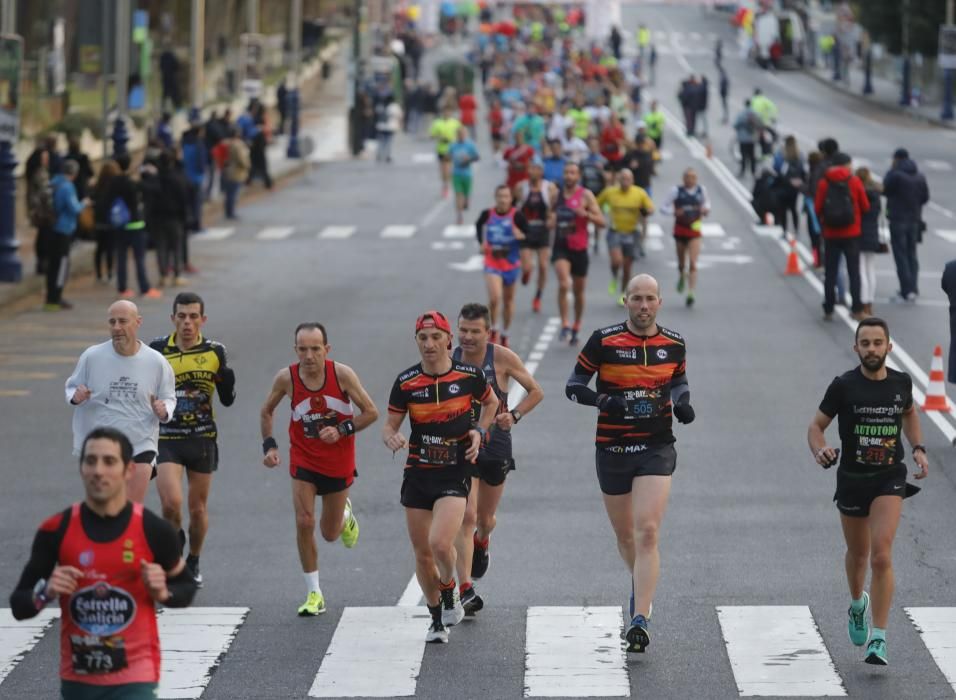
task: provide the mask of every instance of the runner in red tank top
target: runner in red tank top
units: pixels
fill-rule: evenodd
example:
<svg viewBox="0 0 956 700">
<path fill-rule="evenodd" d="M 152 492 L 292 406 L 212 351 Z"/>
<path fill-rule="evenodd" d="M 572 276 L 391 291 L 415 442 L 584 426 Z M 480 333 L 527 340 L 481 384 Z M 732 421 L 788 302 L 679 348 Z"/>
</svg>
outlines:
<svg viewBox="0 0 956 700">
<path fill-rule="evenodd" d="M 184 607 L 190 604 L 197 587 L 181 556 L 178 539 L 172 527 L 163 519 L 128 499 L 127 478 L 135 469 L 132 443 L 120 432 L 112 428 L 97 428 L 84 439 L 79 468 L 86 488 L 86 499 L 44 521 L 36 535 L 30 559 L 10 600 L 15 619 L 28 619 L 39 613 L 47 604 L 58 598 L 61 611 L 61 697 L 66 700 L 94 697 L 98 688 L 111 696 L 138 700 L 155 697 L 160 675 L 160 646 L 154 603 L 159 602 L 168 607 Z"/>
<path fill-rule="evenodd" d="M 327 359 L 330 348 L 324 326 L 318 323 L 302 323 L 295 330 L 295 349 L 299 362 L 279 371 L 261 411 L 261 426 L 265 467 L 274 468 L 281 463 L 277 442 L 273 436 L 273 420 L 275 409 L 287 397 L 291 400 L 289 470 L 291 474 L 299 556 L 307 586 L 307 599 L 298 609 L 299 616 L 313 616 L 325 612 L 325 602 L 319 584 L 317 543 L 315 536 L 315 497 L 322 496 L 320 530 L 324 539 L 331 542 L 341 537 L 346 548 L 355 547 L 360 529 L 349 498 L 349 490 L 356 475 L 354 434 L 372 424 L 379 417 L 376 408 L 354 371 L 349 366 Z M 353 403 L 360 413 L 354 414 Z"/>
</svg>

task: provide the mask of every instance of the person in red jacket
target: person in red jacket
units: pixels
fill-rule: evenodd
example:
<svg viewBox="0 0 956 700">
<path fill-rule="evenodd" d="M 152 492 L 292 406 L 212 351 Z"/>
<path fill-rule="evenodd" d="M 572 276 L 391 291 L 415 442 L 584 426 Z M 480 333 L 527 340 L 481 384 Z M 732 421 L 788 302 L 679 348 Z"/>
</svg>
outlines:
<svg viewBox="0 0 956 700">
<path fill-rule="evenodd" d="M 862 214 L 869 210 L 869 203 L 863 183 L 851 170 L 851 158 L 845 153 L 836 153 L 831 160 L 831 164 L 818 184 L 815 196 L 815 210 L 821 222 L 825 246 L 824 319 L 831 321 L 835 304 L 835 289 L 841 255 L 845 257 L 850 284 L 853 319 L 860 320 L 865 317 L 860 296 L 860 279 L 859 264 Z"/>
</svg>

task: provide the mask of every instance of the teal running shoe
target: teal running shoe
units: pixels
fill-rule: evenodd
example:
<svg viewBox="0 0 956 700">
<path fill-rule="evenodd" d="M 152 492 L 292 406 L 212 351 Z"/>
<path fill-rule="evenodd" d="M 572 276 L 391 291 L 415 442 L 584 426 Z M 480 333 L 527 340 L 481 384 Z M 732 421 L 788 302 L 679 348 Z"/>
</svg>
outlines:
<svg viewBox="0 0 956 700">
<path fill-rule="evenodd" d="M 864 608 L 858 612 L 854 610 L 852 606 L 848 609 L 848 633 L 850 641 L 856 646 L 863 646 L 867 643 L 870 633 L 870 627 L 866 617 L 869 610 L 869 595 L 864 590 L 862 598 L 864 602 Z"/>
<path fill-rule="evenodd" d="M 886 641 L 883 639 L 874 639 L 869 642 L 866 656 L 864 660 L 866 664 L 887 666 L 888 662 L 886 648 Z"/>
</svg>

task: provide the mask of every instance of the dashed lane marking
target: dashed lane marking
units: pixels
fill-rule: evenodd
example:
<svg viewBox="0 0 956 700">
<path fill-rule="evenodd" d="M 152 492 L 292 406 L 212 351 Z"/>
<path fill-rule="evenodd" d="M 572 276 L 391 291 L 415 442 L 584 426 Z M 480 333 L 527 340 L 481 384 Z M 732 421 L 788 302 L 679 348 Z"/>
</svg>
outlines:
<svg viewBox="0 0 956 700">
<path fill-rule="evenodd" d="M 256 234 L 255 238 L 258 240 L 266 240 L 268 241 L 283 240 L 291 236 L 295 232 L 295 228 L 290 226 L 279 226 L 275 227 L 266 227 Z"/>
<path fill-rule="evenodd" d="M 413 225 L 388 225 L 381 230 L 380 237 L 384 238 L 406 239 L 411 237 L 416 233 L 417 227 Z"/>
<path fill-rule="evenodd" d="M 327 226 L 316 236 L 320 239 L 347 239 L 354 235 L 356 228 L 355 226 Z"/>
</svg>

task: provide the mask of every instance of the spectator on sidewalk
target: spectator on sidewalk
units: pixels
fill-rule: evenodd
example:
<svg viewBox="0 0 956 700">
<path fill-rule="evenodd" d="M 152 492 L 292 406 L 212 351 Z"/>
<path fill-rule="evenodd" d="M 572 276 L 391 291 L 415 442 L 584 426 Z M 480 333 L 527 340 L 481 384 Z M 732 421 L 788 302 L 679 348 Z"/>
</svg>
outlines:
<svg viewBox="0 0 956 700">
<path fill-rule="evenodd" d="M 387 101 L 378 111 L 377 118 L 377 131 L 378 147 L 376 155 L 376 161 L 391 163 L 392 159 L 391 152 L 394 135 L 400 128 L 402 120 L 402 109 L 390 95 Z"/>
<path fill-rule="evenodd" d="M 146 196 L 148 229 L 155 245 L 159 274 L 160 286 L 184 285 L 187 281 L 182 277 L 185 229 L 188 209 L 193 205 L 188 190 L 188 183 L 169 152 L 161 151 L 155 161 L 156 173 L 147 179 L 145 173 L 143 179 L 144 192 Z"/>
<path fill-rule="evenodd" d="M 56 219 L 54 223 L 47 263 L 46 303 L 43 310 L 52 311 L 72 308 L 71 304 L 61 297 L 69 275 L 69 253 L 77 225 L 78 216 L 86 204 L 77 198 L 74 182 L 79 172 L 79 166 L 75 161 L 67 160 L 62 167 L 62 172 L 54 177 L 51 183 L 53 191 L 53 205 Z"/>
<path fill-rule="evenodd" d="M 115 158 L 121 172 L 112 180 L 111 205 L 111 220 L 116 230 L 116 256 L 117 288 L 120 297 L 128 299 L 135 296 L 135 292 L 127 286 L 128 253 L 132 250 L 140 294 L 144 297 L 154 299 L 163 296 L 160 291 L 151 287 L 145 263 L 148 233 L 146 227 L 142 190 L 138 181 L 134 180 L 131 174 L 131 160 L 129 154 L 122 154 Z M 145 164 L 147 170 L 153 167 Z"/>
<path fill-rule="evenodd" d="M 722 65 L 719 68 L 719 93 L 721 101 L 722 111 L 722 124 L 727 124 L 729 120 L 728 104 L 730 84 L 729 83 L 729 78 L 725 69 L 724 69 Z"/>
<path fill-rule="evenodd" d="M 789 134 L 784 140 L 783 147 L 774 155 L 773 168 L 777 176 L 776 185 L 777 208 L 774 214 L 776 224 L 782 227 L 784 234 L 791 231 L 795 237 L 799 235 L 800 221 L 798 205 L 799 196 L 807 181 L 807 174 L 802 155 L 799 150 L 796 137 Z M 788 213 L 793 227 L 789 230 L 787 225 Z"/>
<path fill-rule="evenodd" d="M 248 185 L 258 178 L 262 179 L 267 189 L 272 189 L 272 179 L 269 173 L 267 154 L 267 147 L 269 140 L 269 134 L 267 116 L 263 105 L 257 101 L 252 113 L 255 126 L 255 133 L 250 144 L 250 161 L 251 165 L 246 183 Z"/>
<path fill-rule="evenodd" d="M 171 104 L 173 110 L 178 110 L 181 104 L 180 94 L 178 80 L 179 61 L 175 54 L 171 48 L 166 48 L 160 55 L 159 63 L 161 76 L 162 90 L 162 104 L 165 109 L 168 99 Z"/>
<path fill-rule="evenodd" d="M 97 283 L 109 283 L 113 281 L 114 259 L 114 253 L 117 245 L 116 236 L 116 230 L 112 223 L 110 214 L 113 202 L 110 196 L 113 186 L 113 179 L 121 173 L 120 168 L 114 160 L 108 160 L 102 164 L 92 194 L 94 213 L 95 247 L 94 254 L 94 267 Z"/>
<path fill-rule="evenodd" d="M 190 128 L 183 134 L 181 145 L 181 156 L 188 185 L 189 206 L 187 210 L 189 230 L 199 232 L 203 230 L 202 217 L 202 211 L 204 200 L 204 184 L 208 167 L 207 155 L 202 124 L 197 121 L 191 124 Z"/>
<path fill-rule="evenodd" d="M 944 269 L 941 281 L 941 286 L 949 301 L 950 343 L 948 359 L 948 373 L 947 378 L 950 383 L 956 383 L 956 258 L 947 263 Z"/>
<path fill-rule="evenodd" d="M 904 147 L 894 151 L 892 167 L 885 175 L 883 185 L 890 231 L 890 239 L 900 287 L 894 301 L 915 302 L 919 294 L 919 267 L 917 251 L 917 243 L 921 240 L 922 208 L 929 200 L 929 192 L 926 180 Z"/>
<path fill-rule="evenodd" d="M 238 218 L 235 209 L 239 191 L 242 184 L 246 182 L 249 176 L 251 165 L 249 152 L 245 143 L 239 136 L 236 127 L 230 127 L 229 138 L 224 142 L 226 155 L 222 172 L 222 181 L 225 198 L 225 218 L 234 220 Z"/>
<path fill-rule="evenodd" d="M 424 109 L 424 94 L 420 82 L 413 80 L 407 80 L 405 86 L 404 96 L 405 102 L 405 108 L 404 131 L 412 136 L 417 135 L 422 121 Z"/>
<path fill-rule="evenodd" d="M 870 207 L 863 215 L 861 223 L 860 260 L 861 269 L 860 276 L 861 282 L 860 291 L 864 314 L 868 316 L 873 315 L 873 305 L 875 301 L 877 284 L 876 271 L 876 255 L 881 252 L 879 229 L 879 223 L 882 210 L 881 198 L 882 186 L 873 176 L 869 168 L 861 167 L 856 170 L 856 174 L 860 179 L 864 186 Z"/>
<path fill-rule="evenodd" d="M 845 258 L 852 301 L 852 314 L 855 320 L 863 319 L 863 307 L 860 298 L 860 263 L 859 259 L 862 216 L 869 210 L 869 204 L 863 182 L 851 171 L 851 158 L 843 153 L 836 153 L 831 160 L 831 164 L 820 181 L 815 197 L 815 210 L 821 221 L 825 241 L 824 320 L 831 320 L 836 300 L 837 277 L 841 258 Z"/>
<path fill-rule="evenodd" d="M 35 241 L 36 269 L 37 274 L 46 274 L 48 257 L 51 251 L 51 240 L 54 235 L 53 229 L 56 219 L 49 173 L 48 169 L 49 153 L 44 149 L 40 150 L 31 174 L 27 176 L 27 210 L 31 224 L 37 229 Z"/>
<path fill-rule="evenodd" d="M 168 112 L 164 112 L 156 126 L 156 140 L 161 144 L 163 148 L 170 149 L 174 147 L 175 141 L 171 123 L 172 115 Z"/>
<path fill-rule="evenodd" d="M 214 110 L 205 124 L 203 130 L 204 135 L 203 139 L 206 152 L 206 162 L 208 166 L 207 176 L 204 185 L 204 198 L 207 202 L 211 199 L 218 167 L 215 163 L 213 156 L 213 152 L 215 148 L 225 137 L 225 133 L 222 121 L 217 112 Z"/>
<path fill-rule="evenodd" d="M 276 91 L 276 108 L 279 115 L 279 122 L 277 134 L 282 135 L 285 133 L 285 129 L 288 112 L 288 91 L 285 79 L 282 79 L 279 84 Z"/>
<path fill-rule="evenodd" d="M 81 200 L 86 199 L 90 193 L 89 184 L 94 176 L 94 171 L 89 158 L 82 150 L 79 138 L 75 136 L 70 136 L 68 140 L 68 149 L 66 158 L 74 161 L 78 164 L 79 170 L 74 185 L 76 189 L 77 197 Z"/>
<path fill-rule="evenodd" d="M 744 109 L 737 115 L 733 126 L 735 131 L 741 159 L 738 177 L 742 178 L 748 167 L 752 177 L 756 178 L 756 143 L 760 127 L 759 118 L 751 108 L 750 99 L 744 102 Z"/>
<path fill-rule="evenodd" d="M 817 149 L 809 153 L 807 159 L 807 166 L 808 180 L 803 189 L 803 207 L 807 220 L 808 233 L 810 240 L 814 268 L 821 268 L 823 256 L 822 249 L 822 230 L 815 209 L 814 203 L 815 191 L 820 179 L 814 180 L 813 173 L 817 172 L 824 160 L 824 154 Z"/>
<path fill-rule="evenodd" d="M 709 104 L 709 82 L 705 75 L 700 75 L 695 84 L 695 93 L 696 123 L 700 128 L 700 136 L 704 138 L 708 137 L 709 127 L 709 121 L 707 116 L 707 112 Z"/>
<path fill-rule="evenodd" d="M 681 83 L 680 89 L 677 96 L 682 109 L 685 125 L 686 135 L 693 138 L 695 134 L 696 121 L 698 109 L 698 91 L 696 83 L 696 76 L 692 75 Z"/>
</svg>

